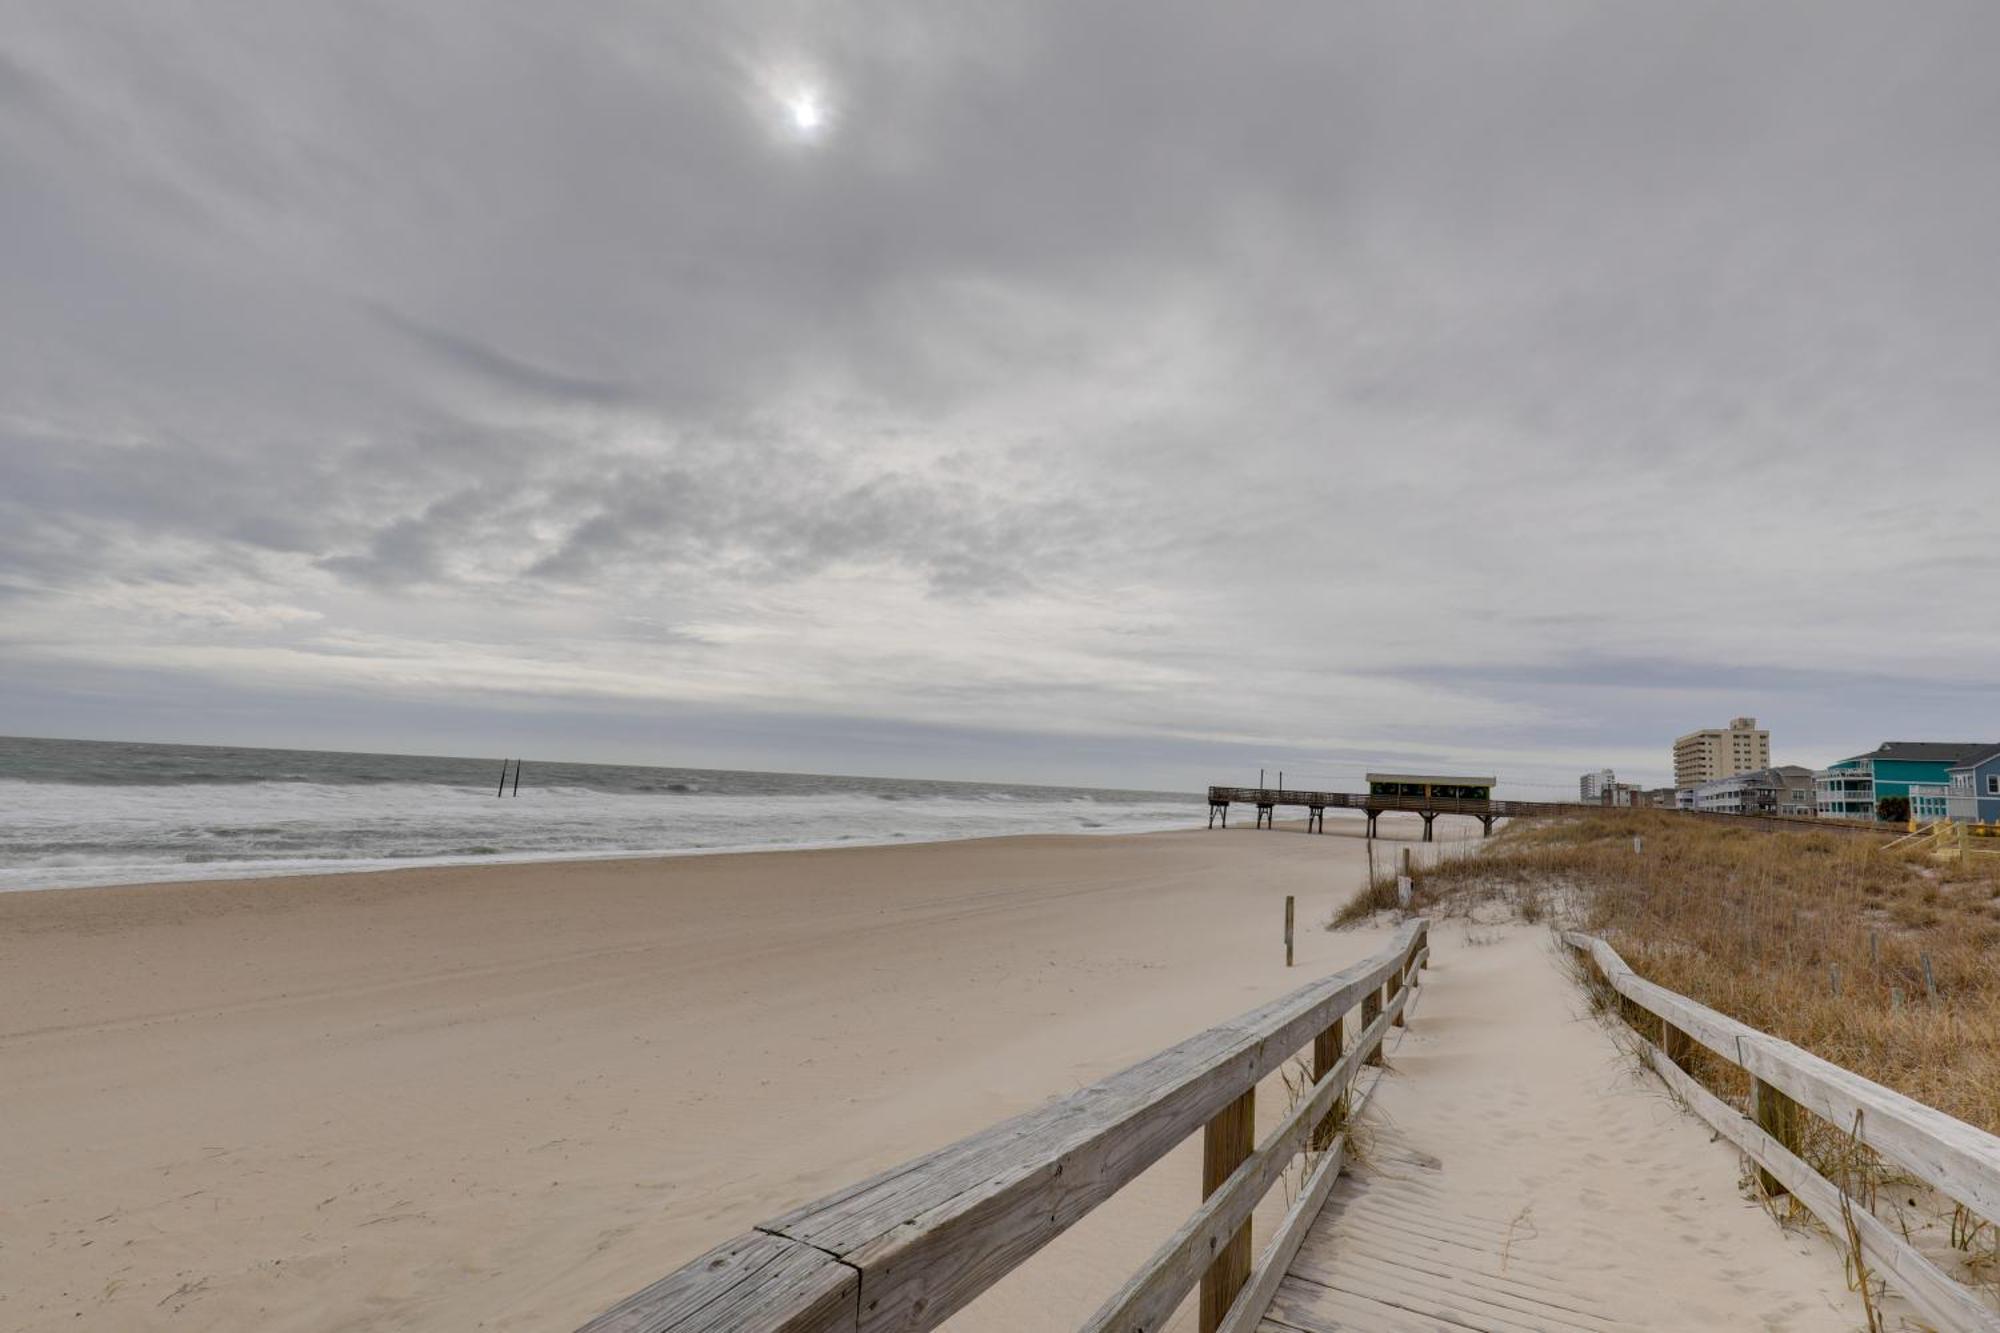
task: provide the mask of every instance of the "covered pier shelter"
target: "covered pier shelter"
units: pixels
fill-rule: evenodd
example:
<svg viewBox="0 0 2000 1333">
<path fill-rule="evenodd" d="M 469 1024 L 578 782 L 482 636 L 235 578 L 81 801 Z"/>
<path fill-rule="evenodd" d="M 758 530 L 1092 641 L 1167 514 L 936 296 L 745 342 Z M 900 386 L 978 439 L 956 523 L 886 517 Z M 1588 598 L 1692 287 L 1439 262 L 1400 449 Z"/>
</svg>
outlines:
<svg viewBox="0 0 2000 1333">
<path fill-rule="evenodd" d="M 1493 815 L 1488 808 L 1497 779 L 1492 776 L 1465 776 L 1426 774 L 1366 773 L 1369 799 L 1367 810 L 1368 836 L 1375 837 L 1377 816 L 1385 809 L 1414 810 L 1423 817 L 1423 841 L 1433 841 L 1433 823 L 1437 813 L 1464 813 L 1480 819 L 1484 833 L 1491 834 Z"/>
</svg>

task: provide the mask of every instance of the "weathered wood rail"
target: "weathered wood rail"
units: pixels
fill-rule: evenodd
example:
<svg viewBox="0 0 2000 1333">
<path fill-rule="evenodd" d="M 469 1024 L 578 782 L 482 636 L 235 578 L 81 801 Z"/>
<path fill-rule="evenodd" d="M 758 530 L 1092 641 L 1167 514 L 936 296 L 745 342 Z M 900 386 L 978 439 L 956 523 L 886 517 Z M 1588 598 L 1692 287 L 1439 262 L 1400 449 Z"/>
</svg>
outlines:
<svg viewBox="0 0 2000 1333">
<path fill-rule="evenodd" d="M 1987 1222 L 2000 1224 L 2000 1138 L 1990 1134 L 1640 977 L 1602 939 L 1567 931 L 1563 940 L 1585 960 L 1597 979 L 1616 994 L 1650 1067 L 1693 1111 L 1756 1163 L 1766 1191 L 1791 1194 L 1827 1227 L 1843 1250 L 1850 1248 L 1850 1221 L 1867 1266 L 1887 1279 L 1939 1329 L 2000 1333 L 2000 1316 L 1916 1249 L 1904 1237 L 1798 1155 L 1807 1132 L 1801 1116 L 1815 1116 Z M 1687 1069 L 1695 1045 L 1743 1071 L 1751 1079 L 1751 1111 L 1747 1116 L 1704 1086 Z"/>
<path fill-rule="evenodd" d="M 1375 1085 L 1385 1041 L 1406 1020 L 1429 956 L 1427 919 L 1402 926 L 1384 951 L 1188 1040 L 1080 1091 L 777 1217 L 703 1255 L 597 1316 L 580 1333 L 821 1333 L 917 1333 L 935 1328 L 1198 1130 L 1204 1135 L 1203 1198 L 1195 1212 L 1084 1326 L 1093 1333 L 1151 1333 L 1199 1284 L 1202 1333 L 1253 1330 L 1340 1170 L 1347 1122 Z M 1314 1082 L 1273 1133 L 1254 1142 L 1256 1085 L 1310 1046 Z M 1299 1155 L 1308 1153 L 1309 1175 L 1271 1240 L 1252 1258 L 1251 1211 Z"/>
</svg>

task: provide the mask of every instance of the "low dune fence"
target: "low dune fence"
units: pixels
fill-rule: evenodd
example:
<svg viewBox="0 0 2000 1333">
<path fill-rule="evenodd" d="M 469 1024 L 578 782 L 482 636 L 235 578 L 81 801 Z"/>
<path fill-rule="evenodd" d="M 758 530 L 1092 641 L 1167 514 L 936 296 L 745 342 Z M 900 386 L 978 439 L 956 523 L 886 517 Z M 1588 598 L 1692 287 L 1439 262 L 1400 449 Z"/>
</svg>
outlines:
<svg viewBox="0 0 2000 1333">
<path fill-rule="evenodd" d="M 2000 1314 L 1911 1245 L 1904 1231 L 1876 1218 L 1852 1170 L 1838 1184 L 1805 1160 L 1808 1142 L 1834 1145 L 1833 1159 L 1853 1162 L 1839 1152 L 1841 1143 L 1866 1149 L 1955 1204 L 1953 1242 L 1976 1235 L 1979 1222 L 2000 1226 L 2000 1138 L 1638 976 L 1602 938 L 1565 931 L 1563 942 L 1580 957 L 1597 983 L 1609 990 L 1646 1063 L 1691 1110 L 1753 1161 L 1767 1195 L 1790 1194 L 1828 1229 L 1858 1272 L 1888 1281 L 1939 1329 L 2000 1333 Z M 1750 1086 L 1747 1116 L 1693 1076 L 1703 1050 L 1742 1073 Z"/>
<path fill-rule="evenodd" d="M 580 1333 L 767 1333 L 914 1333 L 935 1328 L 1196 1132 L 1203 1136 L 1202 1200 L 1193 1213 L 1083 1327 L 1093 1333 L 1149 1333 L 1162 1327 L 1198 1285 L 1202 1333 L 1246 1333 L 1254 1329 L 1340 1171 L 1349 1121 L 1380 1079 L 1383 1044 L 1406 1019 L 1429 956 L 1427 918 L 1402 924 L 1384 951 L 1209 1030 L 1068 1096 L 786 1213 L 710 1251 L 592 1319 Z M 1261 1144 L 1255 1138 L 1256 1085 L 1309 1047 L 1313 1081 Z M 1306 1160 L 1303 1182 L 1267 1245 L 1252 1256 L 1252 1211 L 1301 1155 Z"/>
</svg>

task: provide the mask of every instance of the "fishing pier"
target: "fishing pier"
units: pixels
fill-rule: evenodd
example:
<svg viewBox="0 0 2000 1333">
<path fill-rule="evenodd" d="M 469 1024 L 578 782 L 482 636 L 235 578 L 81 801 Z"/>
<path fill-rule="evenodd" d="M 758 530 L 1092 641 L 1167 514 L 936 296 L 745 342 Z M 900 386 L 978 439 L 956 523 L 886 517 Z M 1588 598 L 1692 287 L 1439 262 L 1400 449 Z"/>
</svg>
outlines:
<svg viewBox="0 0 2000 1333">
<path fill-rule="evenodd" d="M 1356 809 L 1365 813 L 1368 838 L 1376 837 L 1378 816 L 1387 810 L 1419 814 L 1423 821 L 1422 841 L 1434 841 L 1434 820 L 1441 814 L 1463 815 L 1479 820 L 1484 836 L 1490 836 L 1496 818 L 1598 809 L 1594 806 L 1560 806 L 1554 803 L 1493 800 L 1490 795 L 1497 780 L 1490 776 L 1457 776 L 1368 773 L 1369 790 L 1366 794 L 1292 789 L 1277 787 L 1209 786 L 1210 828 L 1226 826 L 1231 803 L 1254 806 L 1258 828 L 1273 827 L 1278 806 L 1304 807 L 1308 832 L 1324 832 L 1324 813 L 1327 808 Z"/>
</svg>

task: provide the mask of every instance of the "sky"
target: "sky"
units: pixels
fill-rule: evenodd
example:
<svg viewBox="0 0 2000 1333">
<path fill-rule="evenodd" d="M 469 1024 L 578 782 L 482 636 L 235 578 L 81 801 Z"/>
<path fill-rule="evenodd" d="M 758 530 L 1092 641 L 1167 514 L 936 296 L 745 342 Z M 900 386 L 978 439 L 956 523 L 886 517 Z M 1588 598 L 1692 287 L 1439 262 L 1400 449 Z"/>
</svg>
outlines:
<svg viewBox="0 0 2000 1333">
<path fill-rule="evenodd" d="M 1510 795 L 1558 795 L 1586 768 L 1664 784 L 1674 735 L 1750 713 L 1771 729 L 1776 760 L 1819 765 L 1890 739 L 1998 739 L 2000 487 L 2000 9 L 1986 3 L 995 3 L 130 3 L 0 3 L 0 732 L 1180 788 L 1251 779 L 1260 766 L 1339 787 L 1372 767 L 1497 774 Z"/>
</svg>

